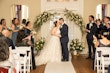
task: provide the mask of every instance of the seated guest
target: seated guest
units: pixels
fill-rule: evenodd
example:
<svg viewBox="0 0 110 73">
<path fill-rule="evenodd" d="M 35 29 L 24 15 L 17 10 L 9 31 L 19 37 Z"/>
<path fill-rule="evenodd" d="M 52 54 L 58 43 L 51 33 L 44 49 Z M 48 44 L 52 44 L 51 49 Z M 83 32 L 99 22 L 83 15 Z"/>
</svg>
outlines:
<svg viewBox="0 0 110 73">
<path fill-rule="evenodd" d="M 2 35 L 0 33 L 0 67 L 3 68 L 1 67 L 6 68 L 8 69 L 10 66 L 15 67 L 15 64 L 13 55 L 11 51 L 10 51 L 8 46 L 6 42 L 6 38 Z M 3 73 L 4 73 L 4 72 L 3 71 Z"/>
<path fill-rule="evenodd" d="M 108 34 L 109 33 L 104 30 L 102 30 L 100 34 L 101 35 L 101 39 L 100 40 L 96 40 L 98 39 L 94 36 L 93 35 L 94 41 L 93 40 L 95 47 L 110 47 L 110 42 L 107 38 Z M 95 55 L 94 55 L 93 59 L 92 63 L 93 61 L 93 68 L 94 70 L 94 65 Z M 99 53 L 99 56 L 101 56 L 101 51 L 97 52 Z"/>
<path fill-rule="evenodd" d="M 7 39 L 7 43 L 10 48 L 11 45 L 12 49 L 15 49 L 15 47 L 12 40 L 9 38 L 10 34 L 9 30 L 5 29 L 2 31 L 2 33 Z"/>
<path fill-rule="evenodd" d="M 110 40 L 107 39 L 107 37 L 109 33 L 104 30 L 102 30 L 100 34 L 101 34 L 101 38 L 103 39 L 97 40 L 98 39 L 94 36 L 93 35 L 95 47 L 110 47 Z"/>
<path fill-rule="evenodd" d="M 18 33 L 16 41 L 16 46 L 32 46 L 32 44 L 30 40 L 31 40 L 31 36 L 27 36 L 24 29 L 22 29 L 18 31 Z"/>
</svg>

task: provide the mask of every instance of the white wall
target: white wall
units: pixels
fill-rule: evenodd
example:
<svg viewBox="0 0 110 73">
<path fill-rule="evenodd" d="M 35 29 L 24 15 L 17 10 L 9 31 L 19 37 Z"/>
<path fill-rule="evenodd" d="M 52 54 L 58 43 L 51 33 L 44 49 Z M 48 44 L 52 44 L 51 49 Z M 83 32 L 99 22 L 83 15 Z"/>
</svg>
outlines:
<svg viewBox="0 0 110 73">
<path fill-rule="evenodd" d="M 3 18 L 5 18 L 7 22 L 8 27 L 11 23 L 11 6 L 14 4 L 25 5 L 29 7 L 29 20 L 33 22 L 35 21 L 35 17 L 39 14 L 40 14 L 41 10 L 40 0 L 0 0 L 0 19 Z"/>
<path fill-rule="evenodd" d="M 73 10 L 78 13 L 82 15 L 83 15 L 83 0 L 76 0 L 78 1 L 70 0 L 69 2 L 65 1 L 67 2 L 56 2 L 51 0 L 50 2 L 47 2 L 47 0 L 41 0 L 41 12 L 49 10 L 62 9 L 66 9 L 64 8 L 71 10 Z"/>
</svg>

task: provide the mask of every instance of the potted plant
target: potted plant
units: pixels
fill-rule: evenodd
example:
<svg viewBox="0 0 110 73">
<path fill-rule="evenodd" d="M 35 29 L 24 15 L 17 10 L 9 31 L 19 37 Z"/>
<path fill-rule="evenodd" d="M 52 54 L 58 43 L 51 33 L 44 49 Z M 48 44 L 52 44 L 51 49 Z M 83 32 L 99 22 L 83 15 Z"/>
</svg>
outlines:
<svg viewBox="0 0 110 73">
<path fill-rule="evenodd" d="M 45 43 L 45 38 L 40 38 L 40 39 L 36 41 L 34 45 L 35 50 L 35 52 L 36 50 L 38 55 L 43 48 Z"/>
<path fill-rule="evenodd" d="M 70 49 L 70 53 L 71 51 L 74 55 L 78 55 L 80 51 L 81 52 L 84 48 L 81 42 L 79 42 L 79 39 L 73 39 L 70 43 L 70 47 L 69 45 Z"/>
</svg>

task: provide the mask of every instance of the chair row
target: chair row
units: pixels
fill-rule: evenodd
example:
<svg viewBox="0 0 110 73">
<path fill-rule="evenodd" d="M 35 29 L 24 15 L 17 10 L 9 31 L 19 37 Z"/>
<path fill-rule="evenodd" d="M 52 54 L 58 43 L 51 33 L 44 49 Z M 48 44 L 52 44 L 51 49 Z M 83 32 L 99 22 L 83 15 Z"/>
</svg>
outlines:
<svg viewBox="0 0 110 73">
<path fill-rule="evenodd" d="M 94 69 L 95 71 L 97 67 L 97 73 L 107 73 L 106 67 L 107 68 L 110 64 L 110 47 L 97 47 L 96 50 L 94 64 Z"/>
<path fill-rule="evenodd" d="M 30 73 L 30 67 L 32 70 L 32 60 L 31 51 L 31 47 L 26 47 L 22 46 L 24 47 L 14 47 L 17 49 L 14 49 L 14 50 L 10 48 L 10 50 L 13 54 L 14 59 L 16 66 L 15 65 L 16 71 L 16 73 L 20 73 L 18 72 L 23 73 L 21 72 L 26 73 L 28 73 L 26 72 Z M 11 68 L 13 68 L 12 66 Z"/>
</svg>

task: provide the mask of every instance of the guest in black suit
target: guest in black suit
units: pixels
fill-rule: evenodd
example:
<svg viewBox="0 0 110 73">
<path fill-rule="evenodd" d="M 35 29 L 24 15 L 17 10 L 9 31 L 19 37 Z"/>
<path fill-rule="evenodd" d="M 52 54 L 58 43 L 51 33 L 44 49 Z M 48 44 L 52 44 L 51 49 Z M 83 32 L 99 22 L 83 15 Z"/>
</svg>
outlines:
<svg viewBox="0 0 110 73">
<path fill-rule="evenodd" d="M 104 17 L 103 21 L 104 23 L 103 29 L 101 30 L 104 30 L 109 33 L 109 35 L 107 37 L 110 41 L 110 17 L 106 17 L 108 16 Z"/>
<path fill-rule="evenodd" d="M 10 34 L 9 30 L 5 29 L 2 31 L 2 33 L 6 38 L 7 40 L 6 41 L 9 47 L 11 46 L 13 50 L 14 48 L 15 50 L 15 47 L 12 40 L 9 38 Z"/>
<path fill-rule="evenodd" d="M 89 22 L 86 26 L 86 30 L 85 30 L 87 33 L 86 40 L 87 38 L 88 50 L 88 55 L 87 59 L 90 59 L 95 53 L 95 48 L 93 42 L 93 35 L 96 35 L 97 30 L 97 26 L 94 22 L 94 17 L 95 16 L 91 15 L 89 17 Z M 92 51 L 93 49 L 93 53 L 92 55 Z M 91 49 L 91 47 L 92 47 L 92 48 Z"/>
<path fill-rule="evenodd" d="M 61 30 L 61 38 L 60 38 L 62 50 L 62 58 L 63 56 L 62 61 L 68 61 L 69 59 L 68 45 L 69 40 L 68 35 L 68 28 L 67 24 L 64 23 L 64 19 L 62 17 L 61 19 L 60 17 L 59 22 L 61 25 L 60 32 Z"/>
<path fill-rule="evenodd" d="M 103 25 L 100 19 L 96 19 L 95 24 L 96 22 L 97 27 L 97 31 L 96 34 L 97 39 L 101 39 L 101 37 L 100 33 L 103 28 Z"/>
</svg>

